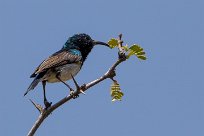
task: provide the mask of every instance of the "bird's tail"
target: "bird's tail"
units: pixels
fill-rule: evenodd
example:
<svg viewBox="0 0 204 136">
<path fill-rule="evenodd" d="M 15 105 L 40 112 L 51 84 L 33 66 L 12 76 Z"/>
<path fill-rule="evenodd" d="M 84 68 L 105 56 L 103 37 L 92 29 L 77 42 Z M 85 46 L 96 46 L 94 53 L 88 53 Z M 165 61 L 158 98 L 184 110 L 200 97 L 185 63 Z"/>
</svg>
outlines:
<svg viewBox="0 0 204 136">
<path fill-rule="evenodd" d="M 36 77 L 32 82 L 25 93 L 24 92 L 24 96 L 30 91 L 34 89 L 38 84 L 41 80 L 41 79 Z"/>
</svg>

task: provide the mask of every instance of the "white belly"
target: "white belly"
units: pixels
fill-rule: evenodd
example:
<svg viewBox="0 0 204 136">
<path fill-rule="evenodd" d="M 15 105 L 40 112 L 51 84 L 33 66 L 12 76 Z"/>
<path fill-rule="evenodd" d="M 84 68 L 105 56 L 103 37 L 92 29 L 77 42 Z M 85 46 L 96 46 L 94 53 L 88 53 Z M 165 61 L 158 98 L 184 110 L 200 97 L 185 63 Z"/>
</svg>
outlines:
<svg viewBox="0 0 204 136">
<path fill-rule="evenodd" d="M 61 80 L 66 81 L 72 78 L 71 75 L 74 76 L 80 71 L 81 65 L 82 64 L 77 63 L 79 64 L 74 63 L 76 64 L 66 64 L 66 65 L 55 68 L 56 71 L 61 73 L 60 74 L 59 76 Z M 48 80 L 46 81 L 52 83 L 56 82 L 60 82 L 56 77 L 56 73 L 51 71 L 47 71 L 49 72 L 46 75 L 46 77 L 44 77 L 44 80 Z"/>
</svg>

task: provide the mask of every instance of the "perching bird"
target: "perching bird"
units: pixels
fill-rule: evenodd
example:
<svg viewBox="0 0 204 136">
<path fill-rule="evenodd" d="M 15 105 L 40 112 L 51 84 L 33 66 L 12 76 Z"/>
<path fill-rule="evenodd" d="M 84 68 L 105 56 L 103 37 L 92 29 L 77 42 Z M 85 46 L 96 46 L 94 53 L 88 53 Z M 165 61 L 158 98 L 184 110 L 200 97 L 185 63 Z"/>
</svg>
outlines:
<svg viewBox="0 0 204 136">
<path fill-rule="evenodd" d="M 33 82 L 30 85 L 24 95 L 25 96 L 28 92 L 32 90 L 37 86 L 39 82 L 42 82 L 43 88 L 44 99 L 44 103 L 46 107 L 47 108 L 51 106 L 51 102 L 48 102 L 46 97 L 45 90 L 46 82 L 52 83 L 57 82 L 61 82 L 67 86 L 70 90 L 71 92 L 71 89 L 68 84 L 65 83 L 65 81 L 69 80 L 79 72 L 84 62 L 94 46 L 100 44 L 100 45 L 104 45 L 109 47 L 109 45 L 103 42 L 92 40 L 90 36 L 86 34 L 75 34 L 67 40 L 65 44 L 63 45 L 62 49 L 53 54 L 46 59 L 38 66 L 34 72 L 30 77 L 30 78 L 34 78 Z"/>
</svg>

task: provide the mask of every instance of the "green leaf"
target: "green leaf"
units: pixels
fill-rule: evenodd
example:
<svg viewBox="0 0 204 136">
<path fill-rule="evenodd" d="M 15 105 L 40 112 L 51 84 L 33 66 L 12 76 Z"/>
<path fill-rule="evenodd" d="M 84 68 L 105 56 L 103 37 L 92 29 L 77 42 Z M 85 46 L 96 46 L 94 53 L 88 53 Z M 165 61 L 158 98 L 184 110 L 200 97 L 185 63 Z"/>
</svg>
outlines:
<svg viewBox="0 0 204 136">
<path fill-rule="evenodd" d="M 114 82 L 111 86 L 111 93 L 110 91 L 113 103 L 115 101 L 121 101 L 124 94 L 123 93 L 120 88 L 120 85 L 118 83 Z"/>
<path fill-rule="evenodd" d="M 132 45 L 129 49 L 135 52 L 139 52 L 143 51 L 143 47 L 142 49 L 139 45 L 133 44 L 135 45 Z"/>
<path fill-rule="evenodd" d="M 128 55 L 126 56 L 128 60 L 130 56 L 134 55 L 134 52 L 133 51 L 129 51 Z"/>
<path fill-rule="evenodd" d="M 133 55 L 136 55 L 139 59 L 144 60 L 146 60 L 147 59 L 145 55 L 145 51 L 144 53 L 143 48 L 138 45 L 135 44 L 133 45 L 129 48 L 129 54 L 127 56 L 129 57 Z"/>
<path fill-rule="evenodd" d="M 137 56 L 137 57 L 142 60 L 146 60 L 147 59 L 146 56 L 140 55 Z"/>
<path fill-rule="evenodd" d="M 118 40 L 113 38 L 108 41 L 108 46 L 109 44 L 110 48 L 114 48 L 114 47 L 118 46 Z"/>
<path fill-rule="evenodd" d="M 126 45 L 122 47 L 126 52 L 129 50 L 128 45 Z"/>
<path fill-rule="evenodd" d="M 145 52 L 138 52 L 137 55 L 145 55 Z"/>
</svg>

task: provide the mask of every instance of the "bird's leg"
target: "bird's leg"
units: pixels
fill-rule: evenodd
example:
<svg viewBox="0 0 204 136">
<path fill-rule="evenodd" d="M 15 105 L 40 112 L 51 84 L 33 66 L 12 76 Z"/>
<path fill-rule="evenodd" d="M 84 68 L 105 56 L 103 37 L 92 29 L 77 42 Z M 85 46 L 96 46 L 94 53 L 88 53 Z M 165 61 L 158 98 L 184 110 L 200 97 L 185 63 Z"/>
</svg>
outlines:
<svg viewBox="0 0 204 136">
<path fill-rule="evenodd" d="M 44 100 L 45 107 L 46 109 L 50 107 L 52 103 L 53 102 L 48 102 L 47 100 L 45 91 L 46 81 L 42 81 L 43 88 Z"/>
<path fill-rule="evenodd" d="M 60 76 L 59 78 L 60 73 L 59 72 L 56 76 L 56 78 L 70 89 L 70 95 L 72 95 L 73 99 L 77 98 L 78 96 L 79 95 L 74 95 L 74 90 L 65 82 L 60 79 Z"/>
<path fill-rule="evenodd" d="M 72 80 L 73 80 L 75 85 L 77 89 L 77 91 L 81 92 L 82 94 L 86 94 L 85 93 L 78 84 L 72 74 L 71 73 Z"/>
</svg>

